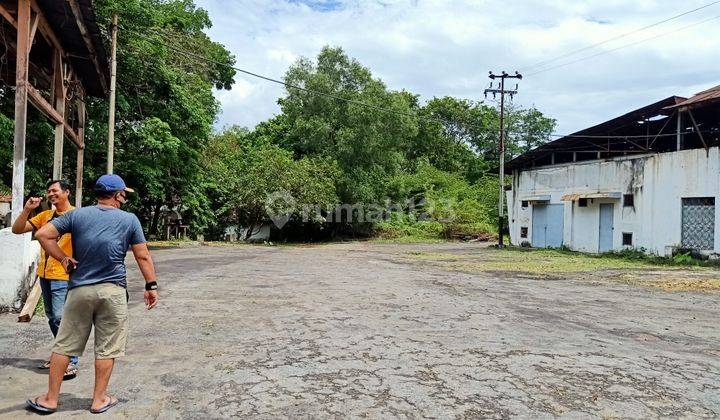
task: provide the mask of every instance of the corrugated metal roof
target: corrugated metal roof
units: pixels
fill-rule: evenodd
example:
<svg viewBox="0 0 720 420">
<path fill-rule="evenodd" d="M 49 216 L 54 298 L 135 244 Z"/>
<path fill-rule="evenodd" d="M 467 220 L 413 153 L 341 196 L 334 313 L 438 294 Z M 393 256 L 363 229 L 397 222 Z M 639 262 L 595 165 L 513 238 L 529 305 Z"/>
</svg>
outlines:
<svg viewBox="0 0 720 420">
<path fill-rule="evenodd" d="M 720 85 L 719 85 L 703 91 L 702 91 L 687 99 L 675 105 L 667 107 L 670 108 L 692 108 L 705 105 L 713 102 L 720 101 Z"/>
<path fill-rule="evenodd" d="M 623 115 L 571 134 L 541 145 L 536 148 L 518 156 L 506 163 L 505 169 L 508 173 L 515 169 L 524 167 L 539 157 L 544 156 L 556 151 L 571 151 L 579 149 L 581 145 L 590 146 L 594 144 L 605 145 L 607 140 L 600 138 L 594 138 L 594 136 L 613 135 L 621 134 L 623 128 L 636 124 L 637 121 L 663 114 L 670 114 L 666 109 L 687 100 L 687 98 L 675 96 L 671 96 L 662 100 L 629 112 Z M 603 151 L 599 147 L 596 151 Z"/>
</svg>

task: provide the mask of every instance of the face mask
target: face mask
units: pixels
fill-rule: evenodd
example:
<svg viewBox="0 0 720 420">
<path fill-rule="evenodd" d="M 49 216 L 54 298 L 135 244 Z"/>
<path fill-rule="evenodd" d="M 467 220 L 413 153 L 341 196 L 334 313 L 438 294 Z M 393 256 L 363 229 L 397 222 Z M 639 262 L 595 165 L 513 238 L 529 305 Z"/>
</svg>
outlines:
<svg viewBox="0 0 720 420">
<path fill-rule="evenodd" d="M 119 193 L 118 192 L 115 196 L 116 201 L 117 201 L 122 205 L 126 203 L 127 201 L 125 197 L 123 197 L 123 195 Z"/>
</svg>

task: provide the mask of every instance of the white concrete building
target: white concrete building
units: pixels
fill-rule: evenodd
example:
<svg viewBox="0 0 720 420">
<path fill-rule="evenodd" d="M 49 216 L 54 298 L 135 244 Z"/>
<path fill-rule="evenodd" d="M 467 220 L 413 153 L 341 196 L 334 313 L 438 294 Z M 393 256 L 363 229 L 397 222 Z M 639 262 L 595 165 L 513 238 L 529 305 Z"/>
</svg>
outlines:
<svg viewBox="0 0 720 420">
<path fill-rule="evenodd" d="M 628 248 L 643 249 L 650 253 L 669 256 L 677 249 L 690 249 L 709 254 L 720 254 L 720 219 L 716 211 L 716 205 L 720 200 L 720 86 L 687 99 L 672 97 L 542 146 L 513 159 L 508 165 L 513 174 L 512 188 L 507 193 L 511 244 L 520 245 L 526 242 L 536 247 L 564 247 L 585 252 L 603 252 Z"/>
</svg>

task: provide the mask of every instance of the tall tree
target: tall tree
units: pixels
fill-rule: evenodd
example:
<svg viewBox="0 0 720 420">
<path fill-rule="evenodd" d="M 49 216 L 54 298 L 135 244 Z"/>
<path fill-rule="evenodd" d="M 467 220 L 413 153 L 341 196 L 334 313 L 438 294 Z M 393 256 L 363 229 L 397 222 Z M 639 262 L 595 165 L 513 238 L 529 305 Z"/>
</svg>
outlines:
<svg viewBox="0 0 720 420">
<path fill-rule="evenodd" d="M 338 187 L 340 198 L 347 203 L 363 202 L 370 203 L 382 196 L 384 179 L 403 165 L 405 149 L 418 130 L 417 118 L 405 114 L 410 113 L 410 105 L 407 95 L 388 91 L 383 82 L 372 77 L 370 71 L 355 60 L 347 56 L 341 48 L 324 47 L 314 62 L 302 58 L 286 72 L 285 80 L 288 84 L 311 90 L 325 92 L 354 102 L 349 102 L 325 96 L 315 95 L 299 89 L 288 88 L 288 95 L 279 101 L 287 127 L 282 143 L 293 150 L 298 156 L 328 156 L 335 160 L 343 171 Z M 358 102 L 373 106 L 362 106 Z M 390 110 L 386 113 L 378 108 Z"/>
<path fill-rule="evenodd" d="M 233 83 L 234 69 L 234 57 L 220 44 L 213 41 L 203 32 L 212 26 L 207 11 L 195 6 L 193 0 L 96 0 L 95 4 L 97 15 L 107 24 L 114 12 L 120 15 L 118 59 L 115 172 L 124 176 L 129 184 L 136 186 L 138 201 L 134 203 L 142 217 L 149 221 L 149 232 L 157 233 L 162 209 L 176 207 L 197 200 L 195 187 L 199 170 L 198 160 L 210 134 L 220 106 L 213 96 L 213 89 L 229 89 Z M 106 100 L 92 101 L 88 107 L 91 163 L 87 175 L 94 178 L 101 170 L 104 159 L 107 106 Z M 187 51 L 201 58 L 180 54 L 175 49 Z M 188 207 L 190 216 L 195 216 L 194 207 Z"/>
</svg>

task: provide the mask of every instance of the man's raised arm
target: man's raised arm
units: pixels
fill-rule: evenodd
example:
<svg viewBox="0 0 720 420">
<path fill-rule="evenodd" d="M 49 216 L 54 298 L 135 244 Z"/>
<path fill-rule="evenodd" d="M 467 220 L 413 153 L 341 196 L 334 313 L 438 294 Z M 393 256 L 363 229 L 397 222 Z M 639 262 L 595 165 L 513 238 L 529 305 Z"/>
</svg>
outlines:
<svg viewBox="0 0 720 420">
<path fill-rule="evenodd" d="M 41 200 L 39 197 L 31 197 L 26 203 L 21 213 L 16 219 L 13 224 L 11 229 L 14 234 L 21 234 L 32 231 L 34 227 L 28 220 L 30 212 L 40 206 Z"/>
</svg>

